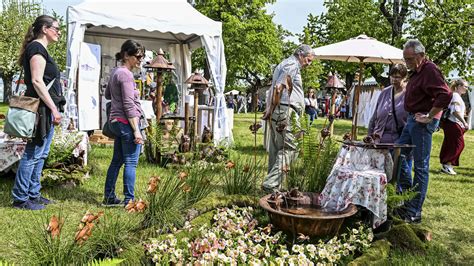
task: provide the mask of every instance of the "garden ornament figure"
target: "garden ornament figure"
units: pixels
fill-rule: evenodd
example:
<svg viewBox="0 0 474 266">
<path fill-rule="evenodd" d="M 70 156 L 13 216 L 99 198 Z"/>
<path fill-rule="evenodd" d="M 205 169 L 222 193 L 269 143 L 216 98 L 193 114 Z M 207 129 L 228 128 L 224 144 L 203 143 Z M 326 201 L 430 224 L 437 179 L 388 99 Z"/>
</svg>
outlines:
<svg viewBox="0 0 474 266">
<path fill-rule="evenodd" d="M 181 141 L 178 148 L 179 150 L 179 152 L 184 153 L 189 152 L 191 147 L 191 140 L 189 136 L 183 134 L 181 137 Z"/>
<path fill-rule="evenodd" d="M 205 126 L 204 127 L 202 135 L 202 139 L 201 142 L 204 143 L 208 143 L 212 142 L 213 136 L 213 134 L 209 127 Z"/>
</svg>

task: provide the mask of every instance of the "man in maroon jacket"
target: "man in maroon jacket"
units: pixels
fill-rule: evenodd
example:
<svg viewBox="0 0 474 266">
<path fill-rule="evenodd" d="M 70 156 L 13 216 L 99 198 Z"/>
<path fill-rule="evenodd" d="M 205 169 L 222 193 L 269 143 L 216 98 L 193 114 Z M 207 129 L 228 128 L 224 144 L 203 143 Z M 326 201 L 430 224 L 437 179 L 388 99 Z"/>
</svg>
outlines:
<svg viewBox="0 0 474 266">
<path fill-rule="evenodd" d="M 411 200 L 405 203 L 404 208 L 397 213 L 407 222 L 412 223 L 417 223 L 421 222 L 421 218 L 422 206 L 427 192 L 429 176 L 429 164 L 432 141 L 432 134 L 437 129 L 443 109 L 448 106 L 451 100 L 452 94 L 441 72 L 437 66 L 426 58 L 425 53 L 425 47 L 417 40 L 409 40 L 404 44 L 403 56 L 410 73 L 405 96 L 405 109 L 408 113 L 408 118 L 407 123 L 398 141 L 399 144 L 412 144 L 417 147 L 404 149 L 402 153 L 406 159 L 402 160 L 402 167 L 398 185 L 398 189 L 403 191 L 409 189 L 414 189 L 418 194 Z M 411 172 L 411 159 L 407 158 L 413 158 L 414 173 L 414 178 L 412 178 Z"/>
</svg>

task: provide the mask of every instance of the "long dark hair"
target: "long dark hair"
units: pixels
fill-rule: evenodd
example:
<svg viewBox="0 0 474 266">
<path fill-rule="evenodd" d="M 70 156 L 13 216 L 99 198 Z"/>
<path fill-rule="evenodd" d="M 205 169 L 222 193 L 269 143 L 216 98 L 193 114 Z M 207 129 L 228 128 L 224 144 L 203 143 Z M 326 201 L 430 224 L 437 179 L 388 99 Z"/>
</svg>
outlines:
<svg viewBox="0 0 474 266">
<path fill-rule="evenodd" d="M 25 35 L 22 45 L 17 63 L 21 66 L 23 66 L 24 54 L 27 45 L 32 41 L 40 37 L 42 33 L 42 30 L 43 26 L 50 27 L 52 27 L 54 22 L 58 21 L 54 18 L 48 15 L 41 15 L 36 18 L 33 24 L 29 26 L 27 33 Z"/>
<path fill-rule="evenodd" d="M 134 40 L 128 40 L 124 42 L 121 47 L 121 51 L 115 55 L 117 61 L 118 60 L 123 61 L 125 55 L 131 56 L 135 55 L 140 52 L 142 53 L 144 52 L 144 48 L 141 44 Z"/>
</svg>

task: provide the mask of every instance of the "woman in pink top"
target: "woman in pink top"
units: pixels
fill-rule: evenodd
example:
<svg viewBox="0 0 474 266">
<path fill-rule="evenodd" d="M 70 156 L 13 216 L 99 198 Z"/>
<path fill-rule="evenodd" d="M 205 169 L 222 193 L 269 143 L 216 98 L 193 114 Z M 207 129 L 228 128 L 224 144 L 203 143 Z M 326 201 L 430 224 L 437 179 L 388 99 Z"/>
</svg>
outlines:
<svg viewBox="0 0 474 266">
<path fill-rule="evenodd" d="M 144 116 L 140 105 L 138 92 L 135 88 L 135 84 L 133 74 L 131 71 L 135 68 L 139 68 L 144 54 L 144 49 L 142 45 L 133 40 L 127 40 L 122 44 L 120 52 L 116 54 L 116 59 L 121 61 L 122 65 L 114 69 L 111 74 L 105 93 L 105 98 L 111 100 L 110 122 L 111 130 L 115 134 L 113 158 L 108 169 L 105 185 L 103 206 L 126 205 L 129 201 L 134 200 L 134 189 L 136 174 L 136 169 L 143 139 L 139 124 L 140 118 Z M 123 180 L 123 186 L 124 200 L 122 201 L 116 196 L 115 189 L 117 178 L 122 165 L 124 165 Z"/>
</svg>

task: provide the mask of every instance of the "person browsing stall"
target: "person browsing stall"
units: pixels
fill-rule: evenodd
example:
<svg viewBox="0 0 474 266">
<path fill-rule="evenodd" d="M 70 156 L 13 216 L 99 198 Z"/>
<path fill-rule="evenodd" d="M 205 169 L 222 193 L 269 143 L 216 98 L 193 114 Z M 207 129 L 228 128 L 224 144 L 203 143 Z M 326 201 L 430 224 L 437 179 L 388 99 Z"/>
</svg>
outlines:
<svg viewBox="0 0 474 266">
<path fill-rule="evenodd" d="M 40 192 L 41 187 L 40 179 L 45 161 L 48 156 L 54 133 L 54 125 L 59 125 L 62 118 L 60 112 L 65 102 L 60 81 L 60 73 L 57 64 L 48 52 L 47 48 L 51 44 L 58 42 L 61 33 L 58 21 L 52 17 L 47 15 L 41 15 L 35 19 L 34 23 L 29 28 L 24 38 L 18 61 L 19 65 L 23 67 L 24 71 L 24 78 L 27 88 L 24 95 L 40 99 L 40 104 L 38 109 L 39 119 L 34 138 L 26 144 L 25 151 L 19 163 L 18 170 L 16 174 L 15 181 L 12 191 L 13 203 L 14 208 L 33 210 L 40 210 L 45 208 L 45 205 L 51 204 L 52 201 L 43 197 Z M 51 87 L 48 91 L 47 84 L 50 84 Z"/>
<path fill-rule="evenodd" d="M 432 135 L 438 126 L 442 111 L 451 102 L 452 94 L 446 83 L 442 73 L 437 66 L 426 57 L 425 52 L 425 48 L 420 41 L 413 39 L 407 41 L 404 46 L 403 53 L 404 60 L 410 72 L 409 79 L 406 87 L 404 107 L 408 114 L 407 122 L 397 143 L 402 144 L 411 144 L 416 146 L 413 148 L 406 148 L 402 149 L 402 154 L 407 158 L 413 158 L 414 176 L 412 179 L 412 170 L 408 159 L 402 160 L 401 172 L 398 185 L 400 190 L 404 191 L 412 189 L 418 193 L 411 201 L 406 201 L 403 207 L 398 210 L 398 215 L 408 223 L 417 223 L 421 222 L 423 204 L 427 193 L 429 177 L 429 164 L 432 142 Z"/>
<path fill-rule="evenodd" d="M 395 64 L 391 69 L 389 73 L 391 85 L 383 89 L 377 101 L 377 104 L 374 112 L 370 120 L 368 130 L 368 136 L 372 136 L 376 142 L 385 143 L 395 143 L 399 138 L 407 120 L 407 113 L 404 108 L 405 90 L 406 85 L 405 81 L 408 72 L 406 66 L 402 64 Z"/>
<path fill-rule="evenodd" d="M 264 115 L 262 119 L 269 119 L 271 127 L 269 149 L 268 173 L 262 185 L 262 189 L 267 192 L 279 190 L 284 176 L 285 169 L 288 169 L 290 165 L 298 156 L 297 144 L 295 142 L 295 137 L 292 133 L 292 129 L 299 127 L 299 124 L 291 125 L 292 115 L 296 116 L 295 121 L 298 123 L 299 117 L 304 109 L 304 95 L 300 70 L 311 64 L 314 58 L 314 52 L 310 46 L 303 44 L 298 47 L 291 56 L 283 60 L 274 70 L 272 80 L 272 85 L 267 100 L 267 107 Z"/>
<path fill-rule="evenodd" d="M 116 54 L 116 59 L 121 61 L 122 65 L 113 70 L 106 88 L 105 97 L 111 100 L 111 108 L 110 115 L 111 131 L 115 135 L 113 157 L 107 172 L 104 191 L 103 206 L 126 205 L 129 201 L 134 200 L 134 189 L 139 156 L 144 137 L 140 129 L 140 122 L 144 115 L 139 99 L 139 92 L 135 88 L 134 76 L 132 70 L 140 67 L 144 54 L 144 49 L 142 45 L 133 40 L 127 40 L 122 44 L 120 52 Z M 115 190 L 116 183 L 119 172 L 122 165 L 124 165 L 123 178 L 123 187 L 124 201 L 120 200 L 116 195 Z"/>
<path fill-rule="evenodd" d="M 465 104 L 461 96 L 467 92 L 468 85 L 466 81 L 462 79 L 460 79 L 453 82 L 451 89 L 453 92 L 453 96 L 449 106 L 449 117 L 440 125 L 444 132 L 444 137 L 439 157 L 442 165 L 441 171 L 447 174 L 457 175 L 452 166 L 459 166 L 459 158 L 465 146 L 464 139 L 464 133 L 468 130 L 469 126 L 464 118 L 466 110 Z"/>
</svg>

